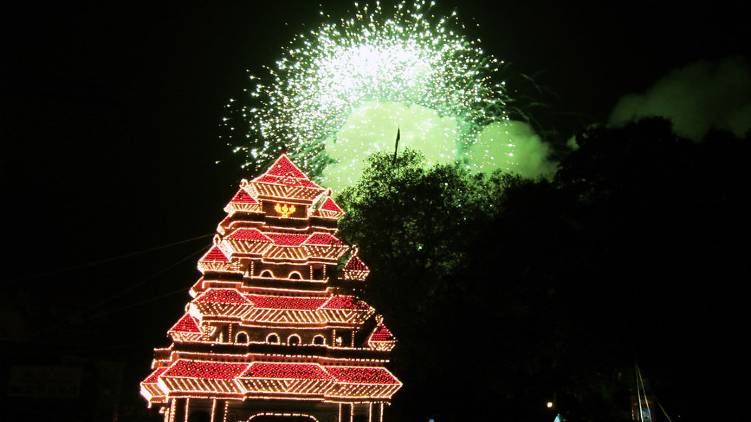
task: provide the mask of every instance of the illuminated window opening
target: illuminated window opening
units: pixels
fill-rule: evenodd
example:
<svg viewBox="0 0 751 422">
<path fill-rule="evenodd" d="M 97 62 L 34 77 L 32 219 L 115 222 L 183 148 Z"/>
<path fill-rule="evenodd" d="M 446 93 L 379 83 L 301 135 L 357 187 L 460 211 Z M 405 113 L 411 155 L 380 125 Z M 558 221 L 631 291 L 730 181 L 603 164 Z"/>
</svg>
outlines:
<svg viewBox="0 0 751 422">
<path fill-rule="evenodd" d="M 301 280 L 302 278 L 301 274 L 297 271 L 293 271 L 288 275 L 288 279 Z"/>
<path fill-rule="evenodd" d="M 274 333 L 270 333 L 266 338 L 266 342 L 272 344 L 279 344 L 280 342 L 280 340 L 278 335 Z"/>
<path fill-rule="evenodd" d="M 322 335 L 315 335 L 313 339 L 313 344 L 318 345 L 325 345 L 325 337 Z"/>
<path fill-rule="evenodd" d="M 273 273 L 269 270 L 265 270 L 260 273 L 260 277 L 274 278 L 272 277 L 274 277 Z"/>
<path fill-rule="evenodd" d="M 293 334 L 288 337 L 287 342 L 288 345 L 294 345 L 292 346 L 298 345 L 301 343 L 301 339 L 299 335 L 295 334 Z"/>
<path fill-rule="evenodd" d="M 236 336 L 235 341 L 236 343 L 243 344 L 248 344 L 249 340 L 248 336 L 247 334 L 243 332 L 239 332 Z"/>
</svg>

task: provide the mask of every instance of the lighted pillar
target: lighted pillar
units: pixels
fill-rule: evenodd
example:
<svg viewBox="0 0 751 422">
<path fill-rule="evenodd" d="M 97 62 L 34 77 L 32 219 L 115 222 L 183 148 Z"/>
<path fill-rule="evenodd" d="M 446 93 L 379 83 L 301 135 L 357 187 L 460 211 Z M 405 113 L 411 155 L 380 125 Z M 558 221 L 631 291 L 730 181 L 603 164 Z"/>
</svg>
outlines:
<svg viewBox="0 0 751 422">
<path fill-rule="evenodd" d="M 225 405 L 226 401 L 225 400 L 213 399 L 212 402 L 211 414 L 211 418 L 210 422 L 223 422 L 225 418 L 225 413 L 226 409 Z"/>
<path fill-rule="evenodd" d="M 188 413 L 189 399 L 182 399 L 177 398 L 173 399 L 174 403 L 174 413 L 170 418 L 172 422 L 186 422 L 187 420 Z"/>
</svg>

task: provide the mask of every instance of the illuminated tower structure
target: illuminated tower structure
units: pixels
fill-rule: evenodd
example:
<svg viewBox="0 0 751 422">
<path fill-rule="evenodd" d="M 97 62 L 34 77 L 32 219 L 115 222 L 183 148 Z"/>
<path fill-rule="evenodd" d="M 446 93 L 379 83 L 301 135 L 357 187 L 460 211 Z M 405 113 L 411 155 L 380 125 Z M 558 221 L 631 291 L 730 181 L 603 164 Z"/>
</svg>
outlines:
<svg viewBox="0 0 751 422">
<path fill-rule="evenodd" d="M 238 191 L 225 208 L 228 215 L 219 223 L 213 245 L 197 262 L 202 275 L 189 291 L 192 298 L 185 308 L 185 312 L 167 332 L 172 341 L 171 346 L 155 349 L 151 372 L 141 384 L 141 393 L 151 406 L 157 406 L 165 422 L 203 421 L 220 422 L 255 421 L 381 422 L 385 407 L 402 384 L 386 367 L 395 339 L 375 310 L 360 298 L 369 269 L 358 256 L 356 247 L 346 245 L 336 237 L 337 221 L 344 213 L 331 197 L 330 192 L 313 182 L 283 154 L 264 174 L 250 181 L 243 180 Z"/>
</svg>

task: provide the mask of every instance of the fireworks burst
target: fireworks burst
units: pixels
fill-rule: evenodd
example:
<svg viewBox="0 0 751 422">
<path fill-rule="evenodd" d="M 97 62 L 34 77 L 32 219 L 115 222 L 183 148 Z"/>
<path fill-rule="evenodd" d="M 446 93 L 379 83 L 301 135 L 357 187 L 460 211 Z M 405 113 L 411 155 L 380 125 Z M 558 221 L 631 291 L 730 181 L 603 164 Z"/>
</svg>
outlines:
<svg viewBox="0 0 751 422">
<path fill-rule="evenodd" d="M 284 147 L 305 170 L 320 176 L 329 163 L 357 167 L 369 152 L 391 148 L 397 125 L 401 126 L 403 145 L 422 149 L 419 143 L 432 142 L 437 136 L 449 139 L 452 145 L 437 143 L 435 154 L 426 154 L 431 162 L 447 162 L 468 157 L 465 153 L 484 126 L 505 121 L 503 83 L 492 81 L 503 63 L 483 50 L 479 39 L 469 39 L 458 31 L 466 29 L 454 13 L 448 16 L 436 16 L 433 12 L 434 2 L 417 1 L 411 4 L 398 3 L 388 15 L 378 1 L 373 5 L 355 3 L 355 14 L 350 18 L 327 22 L 314 30 L 297 35 L 283 50 L 281 59 L 267 69 L 266 77 L 250 76 L 255 86 L 248 90 L 248 102 L 229 101 L 229 116 L 224 118 L 235 152 L 246 154 L 245 166 L 255 171 L 266 167 Z M 388 126 L 387 140 L 372 139 L 373 134 L 356 127 L 363 122 L 352 118 L 365 110 L 396 115 Z M 372 148 L 353 143 L 345 148 L 342 130 L 357 131 L 363 136 L 371 136 Z M 359 157 L 346 156 L 345 150 Z M 411 123 L 415 131 L 405 130 Z"/>
</svg>

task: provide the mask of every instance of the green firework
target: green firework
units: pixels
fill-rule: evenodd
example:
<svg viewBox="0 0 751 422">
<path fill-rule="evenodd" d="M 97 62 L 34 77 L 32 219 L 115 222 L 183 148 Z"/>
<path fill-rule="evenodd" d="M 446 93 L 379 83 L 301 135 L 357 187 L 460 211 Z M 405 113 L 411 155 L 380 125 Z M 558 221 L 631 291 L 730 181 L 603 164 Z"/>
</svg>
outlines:
<svg viewBox="0 0 751 422">
<path fill-rule="evenodd" d="M 329 163 L 336 163 L 336 174 L 357 173 L 367 153 L 394 147 L 378 137 L 345 145 L 351 139 L 341 133 L 369 135 L 356 117 L 369 110 L 378 115 L 366 115 L 363 121 L 380 124 L 392 142 L 398 126 L 402 128 L 403 145 L 427 152 L 428 164 L 460 160 L 470 164 L 465 153 L 485 125 L 506 121 L 504 83 L 495 81 L 502 62 L 483 50 L 479 39 L 470 39 L 462 34 L 465 28 L 454 13 L 444 17 L 434 14 L 433 2 L 418 1 L 410 4 L 398 3 L 388 14 L 379 3 L 360 5 L 356 3 L 353 17 L 324 23 L 312 31 L 299 34 L 283 49 L 281 57 L 262 77 L 250 76 L 254 84 L 245 100 L 228 104 L 229 114 L 224 120 L 233 138 L 231 142 L 236 152 L 247 154 L 244 166 L 256 171 L 268 165 L 283 147 L 307 171 L 320 177 Z M 390 112 L 395 117 L 384 123 Z"/>
</svg>

